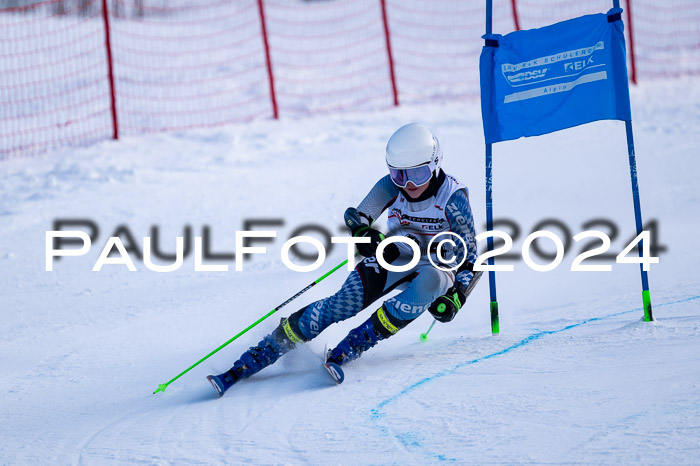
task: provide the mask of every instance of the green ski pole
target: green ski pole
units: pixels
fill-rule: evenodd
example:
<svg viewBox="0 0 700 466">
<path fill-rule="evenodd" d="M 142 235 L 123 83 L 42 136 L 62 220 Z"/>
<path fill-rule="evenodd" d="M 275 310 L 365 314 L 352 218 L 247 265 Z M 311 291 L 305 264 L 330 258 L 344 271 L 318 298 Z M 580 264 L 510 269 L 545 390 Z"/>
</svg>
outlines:
<svg viewBox="0 0 700 466">
<path fill-rule="evenodd" d="M 243 330 L 191 366 L 169 381 L 163 384 L 159 384 L 157 389 L 152 393 L 164 392 L 169 385 L 186 373 L 213 355 L 266 319 L 283 307 L 301 295 L 336 271 L 343 266 L 347 264 L 348 260 L 347 259 L 319 278 L 307 286 L 290 298 L 263 316 Z"/>
<path fill-rule="evenodd" d="M 428 340 L 428 335 L 431 330 L 435 324 L 436 320 L 434 319 L 431 324 L 427 331 L 425 333 L 421 333 L 420 336 L 420 340 L 423 341 L 423 342 Z M 441 304 L 441 306 L 444 306 L 444 304 Z"/>
</svg>

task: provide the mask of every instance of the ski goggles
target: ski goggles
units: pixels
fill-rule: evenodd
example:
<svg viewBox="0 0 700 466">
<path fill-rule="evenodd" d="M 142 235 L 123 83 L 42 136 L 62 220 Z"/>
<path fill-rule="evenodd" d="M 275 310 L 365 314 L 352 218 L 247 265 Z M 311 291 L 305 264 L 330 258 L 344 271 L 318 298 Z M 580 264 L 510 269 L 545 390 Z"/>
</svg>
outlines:
<svg viewBox="0 0 700 466">
<path fill-rule="evenodd" d="M 427 164 L 412 168 L 399 169 L 389 166 L 390 176 L 394 184 L 404 189 L 410 181 L 412 183 L 417 187 L 424 185 L 430 181 L 432 177 L 432 171 L 429 165 Z"/>
</svg>

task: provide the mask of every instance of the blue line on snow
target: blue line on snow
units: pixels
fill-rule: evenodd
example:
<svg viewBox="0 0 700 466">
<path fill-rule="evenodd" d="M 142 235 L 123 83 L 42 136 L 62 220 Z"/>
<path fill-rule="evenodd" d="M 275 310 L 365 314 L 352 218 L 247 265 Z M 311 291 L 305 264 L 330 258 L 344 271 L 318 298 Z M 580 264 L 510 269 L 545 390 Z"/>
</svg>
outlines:
<svg viewBox="0 0 700 466">
<path fill-rule="evenodd" d="M 372 420 L 377 422 L 382 416 L 380 410 L 389 404 L 397 400 L 410 392 L 423 385 L 450 374 L 465 366 L 470 365 L 505 354 L 529 344 L 545 336 L 560 333 L 592 322 L 599 321 L 635 312 L 643 311 L 642 307 L 616 313 L 604 316 L 591 318 L 577 323 L 566 326 L 560 329 L 535 333 L 516 343 L 502 350 L 474 359 L 460 363 L 453 367 L 439 372 L 431 376 L 422 379 L 410 385 L 396 394 L 384 400 L 371 410 Z M 690 301 L 699 299 L 700 295 L 660 304 L 653 306 L 656 308 Z M 443 461 L 458 461 L 455 459 L 447 458 L 443 455 L 429 454 L 434 458 Z M 405 444 L 406 436 L 410 434 L 399 434 L 395 437 L 400 441 Z M 413 438 L 407 445 L 421 447 L 420 443 Z M 389 435 L 388 427 L 379 426 L 382 432 Z"/>
</svg>

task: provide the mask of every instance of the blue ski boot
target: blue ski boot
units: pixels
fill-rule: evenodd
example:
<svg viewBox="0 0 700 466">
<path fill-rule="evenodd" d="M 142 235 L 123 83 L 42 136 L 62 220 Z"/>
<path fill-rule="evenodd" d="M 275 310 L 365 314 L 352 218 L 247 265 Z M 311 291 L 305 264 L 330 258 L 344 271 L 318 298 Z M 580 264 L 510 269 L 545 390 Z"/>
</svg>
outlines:
<svg viewBox="0 0 700 466">
<path fill-rule="evenodd" d="M 350 331 L 346 337 L 333 349 L 327 352 L 326 355 L 324 366 L 334 380 L 339 384 L 344 381 L 344 373 L 341 367 L 344 364 L 360 357 L 363 352 L 374 346 L 380 341 L 396 333 L 401 328 L 408 324 L 409 321 L 400 321 L 392 317 L 385 311 L 385 307 L 382 306 L 366 321 L 358 327 Z"/>
<path fill-rule="evenodd" d="M 219 375 L 210 375 L 206 377 L 215 388 L 220 398 L 232 386 L 239 381 L 249 377 L 277 361 L 279 357 L 291 350 L 299 343 L 306 341 L 293 331 L 288 319 L 282 318 L 279 326 L 256 345 L 250 348 L 236 361 L 231 369 Z"/>
</svg>

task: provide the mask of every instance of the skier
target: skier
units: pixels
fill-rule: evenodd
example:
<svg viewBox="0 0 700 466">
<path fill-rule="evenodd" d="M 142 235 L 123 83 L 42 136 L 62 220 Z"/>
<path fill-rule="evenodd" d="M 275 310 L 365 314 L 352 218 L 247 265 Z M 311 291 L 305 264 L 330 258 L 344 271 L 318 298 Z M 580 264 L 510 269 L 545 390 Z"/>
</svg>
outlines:
<svg viewBox="0 0 700 466">
<path fill-rule="evenodd" d="M 371 243 L 357 245 L 358 252 L 365 257 L 350 274 L 338 292 L 331 296 L 308 305 L 282 320 L 277 328 L 241 356 L 227 372 L 207 377 L 220 396 L 235 383 L 256 373 L 295 347 L 316 337 L 330 325 L 354 316 L 381 297 L 396 289 L 402 290 L 399 294 L 386 300 L 363 324 L 353 330 L 333 349 L 326 353 L 326 367 L 339 384 L 343 379 L 342 365 L 360 356 L 363 352 L 396 333 L 427 310 L 440 322 L 449 322 L 454 318 L 479 278 L 471 269 L 476 259 L 474 224 L 466 187 L 440 168 L 442 154 L 438 140 L 426 126 L 415 122 L 399 128 L 389 139 L 386 149 L 386 161 L 390 173 L 378 181 L 357 208 L 348 208 L 345 213 L 345 221 L 353 237 L 367 237 Z M 407 272 L 392 272 L 380 266 L 375 256 L 378 244 L 386 237 L 370 225 L 388 208 L 388 235 L 403 235 L 415 241 L 420 246 L 421 256 L 417 265 Z M 406 243 L 395 242 L 385 247 L 383 259 L 391 265 L 407 265 L 414 253 Z M 440 232 L 451 232 L 459 236 L 465 243 L 453 238 L 455 246 L 451 251 L 447 248 L 436 249 L 437 238 L 428 251 L 429 241 Z M 449 271 L 445 263 L 458 265 L 466 255 L 466 260 L 457 270 Z"/>
</svg>

